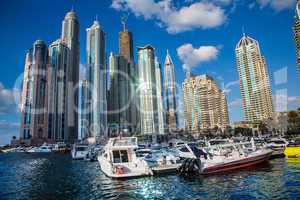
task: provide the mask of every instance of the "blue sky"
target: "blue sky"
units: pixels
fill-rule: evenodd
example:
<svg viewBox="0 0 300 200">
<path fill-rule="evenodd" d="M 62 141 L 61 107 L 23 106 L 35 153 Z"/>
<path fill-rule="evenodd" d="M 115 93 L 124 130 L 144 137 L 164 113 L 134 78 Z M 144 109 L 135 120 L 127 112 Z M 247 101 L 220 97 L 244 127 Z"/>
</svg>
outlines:
<svg viewBox="0 0 300 200">
<path fill-rule="evenodd" d="M 0 53 L 0 145 L 6 143 L 12 135 L 18 135 L 19 116 L 13 96 L 13 88 L 18 77 L 23 73 L 25 54 L 35 40 L 43 39 L 48 45 L 60 37 L 61 24 L 65 14 L 73 7 L 79 18 L 80 22 L 81 64 L 85 63 L 86 28 L 90 26 L 97 15 L 102 27 L 106 33 L 107 55 L 112 51 L 118 53 L 118 33 L 121 29 L 120 19 L 122 15 L 129 14 L 127 27 L 133 34 L 135 47 L 150 44 L 154 46 L 160 62 L 164 61 L 166 50 L 169 50 L 175 65 L 176 81 L 180 85 L 184 78 L 183 64 L 190 66 L 193 74 L 209 74 L 217 80 L 221 87 L 226 86 L 231 122 L 242 120 L 243 114 L 241 107 L 239 85 L 237 84 L 238 76 L 235 61 L 234 49 L 236 44 L 242 35 L 243 26 L 245 33 L 259 41 L 262 53 L 266 59 L 272 84 L 273 96 L 279 90 L 287 90 L 288 109 L 300 107 L 300 93 L 296 83 L 299 82 L 300 75 L 296 65 L 296 59 L 292 28 L 294 17 L 295 0 L 175 0 L 114 0 L 75 0 L 0 0 L 0 21 L 1 33 L 0 42 L 1 46 Z M 274 73 L 281 69 L 276 78 L 284 76 L 285 69 L 287 71 L 287 81 L 276 85 Z M 180 53 L 176 50 L 183 45 L 187 47 Z"/>
</svg>

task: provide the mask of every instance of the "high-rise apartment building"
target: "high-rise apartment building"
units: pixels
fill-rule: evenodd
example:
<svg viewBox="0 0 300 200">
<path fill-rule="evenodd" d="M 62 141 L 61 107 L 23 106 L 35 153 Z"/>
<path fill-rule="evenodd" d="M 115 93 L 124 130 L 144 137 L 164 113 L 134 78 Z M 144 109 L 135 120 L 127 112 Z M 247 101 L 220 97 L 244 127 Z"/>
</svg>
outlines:
<svg viewBox="0 0 300 200">
<path fill-rule="evenodd" d="M 294 26 L 293 25 L 294 36 L 296 47 L 297 62 L 299 69 L 300 67 L 300 1 L 298 0 L 296 6 L 296 12 Z"/>
<path fill-rule="evenodd" d="M 159 62 L 157 57 L 155 57 L 155 69 L 156 87 L 156 92 L 157 106 L 158 124 L 158 132 L 161 136 L 162 135 L 165 133 L 165 129 L 164 124 L 165 126 L 164 117 L 163 100 L 162 83 L 161 66 Z"/>
<path fill-rule="evenodd" d="M 48 49 L 45 43 L 41 40 L 36 40 L 33 46 L 26 55 L 24 74 L 22 95 L 21 102 L 21 116 L 20 139 L 23 140 L 31 140 L 31 144 L 40 144 L 47 140 L 48 138 L 47 126 L 48 122 L 47 117 L 48 110 L 47 103 L 47 72 L 49 65 Z"/>
<path fill-rule="evenodd" d="M 185 79 L 182 85 L 183 89 L 184 111 L 184 121 L 186 131 L 193 133 L 198 133 L 200 129 L 212 129 L 216 127 L 223 129 L 229 125 L 229 120 L 227 102 L 224 92 L 220 89 L 214 80 L 210 76 L 206 75 L 202 75 L 198 76 L 190 76 Z"/>
<path fill-rule="evenodd" d="M 248 36 L 244 35 L 237 44 L 235 52 L 236 54 L 236 59 L 240 82 L 240 87 L 243 104 L 243 108 L 246 121 L 252 122 L 267 119 L 272 116 L 273 111 L 273 107 L 271 91 L 269 77 L 267 68 L 264 57 L 261 54 L 259 44 L 257 41 Z"/>
<path fill-rule="evenodd" d="M 154 135 L 158 133 L 158 119 L 157 112 L 156 89 L 155 66 L 155 60 L 154 49 L 151 45 L 147 45 L 143 47 L 138 47 L 138 75 L 139 85 L 138 89 L 139 101 L 139 105 L 140 127 L 140 131 L 142 135 Z"/>
<path fill-rule="evenodd" d="M 72 111 L 68 104 L 68 72 L 70 69 L 70 51 L 66 44 L 60 40 L 57 40 L 50 45 L 49 50 L 49 68 L 47 78 L 48 92 L 47 96 L 48 106 L 48 137 L 55 141 L 63 141 L 67 142 L 69 138 L 68 120 L 68 116 L 72 115 Z"/>
<path fill-rule="evenodd" d="M 134 62 L 133 36 L 132 33 L 127 29 L 126 24 L 126 19 L 123 18 L 122 21 L 123 26 L 123 30 L 119 32 L 119 55 L 124 57 L 128 64 L 129 64 L 129 68 L 127 72 L 126 72 L 130 78 L 130 87 L 129 94 L 128 94 L 131 98 L 129 104 L 130 116 L 131 132 L 136 132 L 136 131 L 138 124 L 138 115 L 137 108 L 138 100 L 136 92 L 137 88 L 137 81 L 138 83 L 137 77 L 138 75 L 136 66 Z"/>
<path fill-rule="evenodd" d="M 76 90 L 79 79 L 79 61 L 80 57 L 79 34 L 79 22 L 75 12 L 73 11 L 68 12 L 65 17 L 62 23 L 62 32 L 61 39 L 66 45 L 70 50 L 70 69 L 67 73 L 67 83 L 68 81 L 67 98 L 68 96 L 67 104 L 69 108 L 67 125 L 69 130 L 69 141 L 72 142 L 77 139 L 78 135 L 78 114 L 77 110 L 78 102 L 78 90 Z"/>
<path fill-rule="evenodd" d="M 90 103 L 91 110 L 89 114 L 89 124 L 90 136 L 99 139 L 103 137 L 107 136 L 107 100 L 106 96 L 107 92 L 107 79 L 106 66 L 105 55 L 106 57 L 105 48 L 105 34 L 101 28 L 98 21 L 94 21 L 93 25 L 87 29 L 87 38 L 86 49 L 87 75 L 88 87 L 91 92 L 87 100 L 91 102 Z"/>
<path fill-rule="evenodd" d="M 114 55 L 111 52 L 109 59 L 109 64 L 110 82 L 108 100 L 108 121 L 110 126 L 114 126 L 118 129 L 131 129 L 132 126 L 131 119 L 130 105 L 131 101 L 130 90 L 131 84 L 131 79 L 129 75 L 129 67 L 130 65 L 124 57 L 120 55 Z"/>
<path fill-rule="evenodd" d="M 165 58 L 164 78 L 164 95 L 165 99 L 166 117 L 167 129 L 168 127 L 169 132 L 178 128 L 177 104 L 176 101 L 176 85 L 175 78 L 174 65 L 170 56 L 169 52 L 167 50 L 166 60 Z"/>
</svg>

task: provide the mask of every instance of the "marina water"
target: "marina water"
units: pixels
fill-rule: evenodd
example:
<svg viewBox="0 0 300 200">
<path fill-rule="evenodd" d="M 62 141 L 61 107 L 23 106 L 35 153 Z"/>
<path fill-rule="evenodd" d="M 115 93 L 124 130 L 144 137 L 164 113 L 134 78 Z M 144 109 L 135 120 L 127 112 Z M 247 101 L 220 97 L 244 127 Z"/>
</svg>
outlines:
<svg viewBox="0 0 300 200">
<path fill-rule="evenodd" d="M 105 176 L 100 170 L 98 162 L 77 161 L 73 161 L 69 155 L 47 154 L 6 153 L 0 155 L 0 199 L 99 199 L 240 199 L 300 199 L 300 161 L 288 162 L 283 158 L 273 159 L 256 167 L 238 171 L 210 176 L 203 176 L 183 177 L 175 174 L 134 179 L 124 180 L 113 180 Z"/>
</svg>

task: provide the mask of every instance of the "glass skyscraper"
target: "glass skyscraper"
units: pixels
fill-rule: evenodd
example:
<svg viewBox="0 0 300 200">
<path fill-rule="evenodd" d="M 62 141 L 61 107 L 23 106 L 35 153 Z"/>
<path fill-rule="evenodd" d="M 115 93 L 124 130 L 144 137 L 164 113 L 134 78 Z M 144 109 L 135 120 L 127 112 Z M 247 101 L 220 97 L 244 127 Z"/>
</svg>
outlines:
<svg viewBox="0 0 300 200">
<path fill-rule="evenodd" d="M 87 52 L 86 63 L 87 61 L 87 73 L 88 89 L 91 91 L 88 100 L 90 103 L 91 110 L 88 117 L 90 134 L 91 137 L 95 137 L 97 140 L 103 137 L 107 136 L 107 100 L 106 96 L 107 92 L 107 79 L 105 55 L 105 34 L 101 28 L 98 21 L 94 21 L 93 25 L 87 29 L 87 42 L 86 46 Z"/>
<path fill-rule="evenodd" d="M 235 52 L 236 54 L 236 59 L 240 82 L 240 87 L 243 105 L 245 120 L 252 122 L 267 119 L 272 116 L 273 111 L 273 107 L 271 91 L 269 77 L 267 68 L 264 57 L 261 54 L 259 44 L 256 40 L 248 36 L 244 35 L 237 44 Z"/>
<path fill-rule="evenodd" d="M 48 137 L 55 141 L 67 141 L 69 138 L 69 131 L 67 123 L 68 121 L 68 116 L 72 114 L 72 110 L 68 110 L 71 108 L 67 106 L 68 100 L 68 76 L 68 72 L 70 69 L 70 50 L 62 40 L 57 40 L 51 44 L 49 48 L 50 66 L 48 72 L 48 80 L 47 78 L 48 92 Z"/>
<path fill-rule="evenodd" d="M 167 50 L 166 60 L 165 58 L 164 78 L 164 93 L 166 112 L 166 121 L 169 132 L 178 128 L 177 106 L 176 99 L 176 85 L 175 78 L 174 65 L 168 51 Z"/>
<path fill-rule="evenodd" d="M 157 108 L 156 89 L 155 66 L 155 60 L 154 49 L 151 45 L 147 45 L 143 47 L 138 47 L 138 76 L 139 84 L 138 91 L 139 99 L 140 131 L 142 135 L 154 135 L 158 133 L 158 121 Z"/>
<path fill-rule="evenodd" d="M 21 102 L 21 115 L 20 140 L 26 140 L 31 139 L 31 144 L 40 144 L 48 139 L 47 128 L 47 71 L 49 67 L 48 49 L 44 41 L 40 40 L 36 40 L 33 46 L 26 55 L 24 74 L 22 95 Z"/>
<path fill-rule="evenodd" d="M 155 69 L 156 87 L 156 92 L 157 106 L 158 124 L 158 132 L 161 136 L 162 135 L 165 133 L 165 129 L 164 124 L 165 126 L 164 117 L 163 100 L 162 83 L 161 66 L 161 65 L 159 62 L 157 57 L 155 57 Z"/>
<path fill-rule="evenodd" d="M 79 81 L 79 61 L 80 57 L 79 34 L 79 22 L 75 12 L 73 11 L 68 12 L 65 17 L 62 23 L 62 32 L 61 39 L 66 45 L 70 50 L 70 67 L 67 73 L 67 77 L 68 87 L 67 91 L 68 101 L 67 99 L 68 111 L 67 124 L 69 131 L 69 141 L 72 142 L 77 139 L 78 135 L 78 114 L 77 110 L 78 102 L 78 93 L 80 92 L 75 90 Z"/>
</svg>

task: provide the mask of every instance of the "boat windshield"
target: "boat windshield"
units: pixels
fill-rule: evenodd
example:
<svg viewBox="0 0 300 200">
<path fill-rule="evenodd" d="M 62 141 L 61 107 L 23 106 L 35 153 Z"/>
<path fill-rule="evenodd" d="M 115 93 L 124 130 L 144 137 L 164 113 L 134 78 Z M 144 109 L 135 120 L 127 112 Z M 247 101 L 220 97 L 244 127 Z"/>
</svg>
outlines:
<svg viewBox="0 0 300 200">
<path fill-rule="evenodd" d="M 210 142 L 209 140 L 210 145 L 216 145 L 225 144 L 228 142 L 225 140 L 211 140 Z"/>
<path fill-rule="evenodd" d="M 277 141 L 272 141 L 273 143 L 278 144 L 285 144 L 285 142 L 280 140 L 275 140 Z"/>
<path fill-rule="evenodd" d="M 75 150 L 80 151 L 86 151 L 87 147 L 80 146 L 75 148 L 77 149 Z"/>
<path fill-rule="evenodd" d="M 137 146 L 137 139 L 135 138 L 115 138 L 113 142 L 113 146 Z"/>
<path fill-rule="evenodd" d="M 128 161 L 128 154 L 126 150 L 114 150 L 113 153 L 113 163 L 127 163 Z"/>
</svg>

